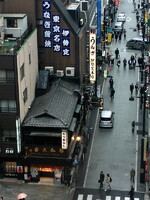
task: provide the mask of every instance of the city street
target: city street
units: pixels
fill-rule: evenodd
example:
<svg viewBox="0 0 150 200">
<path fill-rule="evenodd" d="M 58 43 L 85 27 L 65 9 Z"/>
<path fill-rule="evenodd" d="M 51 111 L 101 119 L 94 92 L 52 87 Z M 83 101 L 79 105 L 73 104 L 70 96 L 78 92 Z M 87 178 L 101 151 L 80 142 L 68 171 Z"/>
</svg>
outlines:
<svg viewBox="0 0 150 200">
<path fill-rule="evenodd" d="M 115 97 L 111 101 L 110 97 L 109 78 L 104 81 L 103 95 L 104 99 L 104 109 L 111 110 L 115 112 L 114 119 L 115 117 L 114 125 L 113 129 L 105 129 L 99 128 L 99 113 L 97 113 L 97 123 L 95 127 L 95 131 L 93 137 L 92 146 L 84 184 L 84 188 L 98 188 L 99 186 L 98 182 L 99 176 L 101 169 L 105 174 L 109 173 L 113 180 L 111 184 L 112 189 L 118 190 L 129 191 L 131 186 L 130 177 L 130 171 L 133 167 L 136 171 L 136 175 L 140 173 L 137 168 L 138 153 L 139 154 L 137 146 L 138 146 L 138 137 L 136 133 L 132 133 L 131 127 L 131 123 L 133 120 L 137 122 L 138 120 L 138 103 L 139 99 L 136 98 L 135 91 L 133 93 L 134 101 L 128 101 L 131 96 L 130 91 L 130 84 L 132 83 L 135 85 L 138 80 L 139 76 L 139 70 L 138 66 L 135 70 L 130 70 L 127 64 L 126 70 L 123 67 L 123 60 L 125 57 L 128 61 L 132 55 L 138 57 L 142 53 L 139 51 L 126 49 L 126 41 L 134 37 L 139 37 L 138 32 L 132 30 L 136 27 L 136 14 L 135 16 L 133 5 L 131 1 L 121 1 L 118 11 L 118 13 L 125 12 L 127 20 L 126 21 L 124 27 L 127 31 L 127 36 L 125 41 L 122 35 L 121 42 L 117 41 L 113 41 L 110 47 L 111 52 L 114 56 L 115 49 L 119 48 L 120 53 L 121 65 L 119 68 L 116 65 L 116 61 L 109 74 L 109 75 L 113 76 L 114 81 Z M 137 181 L 134 186 L 137 191 Z"/>
</svg>

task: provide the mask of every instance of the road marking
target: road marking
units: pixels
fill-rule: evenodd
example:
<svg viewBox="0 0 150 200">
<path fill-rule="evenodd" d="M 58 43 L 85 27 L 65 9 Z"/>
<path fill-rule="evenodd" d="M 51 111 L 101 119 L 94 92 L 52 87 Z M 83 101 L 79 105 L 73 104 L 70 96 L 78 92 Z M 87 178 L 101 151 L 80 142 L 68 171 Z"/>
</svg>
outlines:
<svg viewBox="0 0 150 200">
<path fill-rule="evenodd" d="M 87 198 L 87 200 L 92 200 L 93 195 L 88 195 Z"/>
<path fill-rule="evenodd" d="M 111 200 L 111 196 L 106 196 L 106 200 Z"/>
<path fill-rule="evenodd" d="M 128 22 L 129 22 L 133 19 L 131 17 L 127 17 L 126 20 Z"/>
<path fill-rule="evenodd" d="M 83 194 L 79 194 L 78 197 L 78 199 L 76 200 L 83 200 Z"/>
<path fill-rule="evenodd" d="M 120 200 L 120 197 L 116 196 L 115 199 L 116 200 Z"/>
<path fill-rule="evenodd" d="M 134 198 L 134 200 L 139 200 L 139 198 Z"/>
<path fill-rule="evenodd" d="M 130 200 L 130 198 L 129 197 L 125 197 L 125 200 Z"/>
</svg>

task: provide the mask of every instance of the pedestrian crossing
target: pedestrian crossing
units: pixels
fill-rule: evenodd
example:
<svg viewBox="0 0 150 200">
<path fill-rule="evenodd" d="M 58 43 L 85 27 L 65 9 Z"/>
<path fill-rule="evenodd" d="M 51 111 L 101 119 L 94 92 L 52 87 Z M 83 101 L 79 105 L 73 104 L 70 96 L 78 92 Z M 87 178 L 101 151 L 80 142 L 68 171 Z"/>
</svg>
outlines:
<svg viewBox="0 0 150 200">
<path fill-rule="evenodd" d="M 130 200 L 130 197 L 116 196 L 115 197 L 113 196 L 106 195 L 105 197 L 101 198 L 94 198 L 94 195 L 90 194 L 87 195 L 83 194 L 78 194 L 77 200 Z M 140 198 L 134 198 L 134 200 L 140 200 Z"/>
</svg>

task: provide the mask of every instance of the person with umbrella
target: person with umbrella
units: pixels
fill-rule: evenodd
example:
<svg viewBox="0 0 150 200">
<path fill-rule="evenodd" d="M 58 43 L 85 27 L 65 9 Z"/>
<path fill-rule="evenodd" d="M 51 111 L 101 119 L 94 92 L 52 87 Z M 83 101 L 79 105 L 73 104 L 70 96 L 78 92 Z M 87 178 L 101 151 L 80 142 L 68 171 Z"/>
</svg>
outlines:
<svg viewBox="0 0 150 200">
<path fill-rule="evenodd" d="M 17 199 L 20 200 L 25 200 L 25 199 L 27 196 L 27 194 L 23 193 L 21 193 L 17 195 Z"/>
</svg>

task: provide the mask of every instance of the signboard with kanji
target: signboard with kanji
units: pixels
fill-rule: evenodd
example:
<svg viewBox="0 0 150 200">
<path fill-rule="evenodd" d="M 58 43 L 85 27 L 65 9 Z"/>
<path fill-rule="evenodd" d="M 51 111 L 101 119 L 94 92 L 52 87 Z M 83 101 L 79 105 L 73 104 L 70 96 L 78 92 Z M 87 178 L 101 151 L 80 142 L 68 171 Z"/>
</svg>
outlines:
<svg viewBox="0 0 150 200">
<path fill-rule="evenodd" d="M 90 73 L 90 80 L 91 82 L 95 82 L 96 80 L 96 33 L 90 33 L 90 44 L 89 55 L 90 53 L 89 57 Z"/>
</svg>

